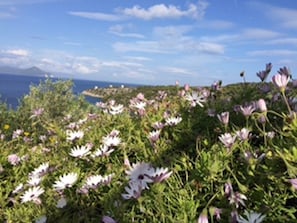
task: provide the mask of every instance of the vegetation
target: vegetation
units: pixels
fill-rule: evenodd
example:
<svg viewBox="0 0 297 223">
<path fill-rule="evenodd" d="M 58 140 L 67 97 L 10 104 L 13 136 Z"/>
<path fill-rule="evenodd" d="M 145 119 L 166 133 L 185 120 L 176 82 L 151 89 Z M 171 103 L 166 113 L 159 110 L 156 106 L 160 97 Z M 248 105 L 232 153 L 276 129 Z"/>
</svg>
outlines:
<svg viewBox="0 0 297 223">
<path fill-rule="evenodd" d="M 120 223 L 143 222 L 151 223 L 234 222 L 297 222 L 297 140 L 296 87 L 289 70 L 282 67 L 272 79 L 272 83 L 265 82 L 272 65 L 268 64 L 265 70 L 256 74 L 261 78 L 261 83 L 241 83 L 224 87 L 218 82 L 209 87 L 173 86 L 143 87 L 136 88 L 124 94 L 114 92 L 95 105 L 87 103 L 84 98 L 73 94 L 71 81 L 53 81 L 49 79 L 36 86 L 32 86 L 29 94 L 23 98 L 17 110 L 10 110 L 2 103 L 0 111 L 0 194 L 0 222 L 116 222 Z"/>
</svg>

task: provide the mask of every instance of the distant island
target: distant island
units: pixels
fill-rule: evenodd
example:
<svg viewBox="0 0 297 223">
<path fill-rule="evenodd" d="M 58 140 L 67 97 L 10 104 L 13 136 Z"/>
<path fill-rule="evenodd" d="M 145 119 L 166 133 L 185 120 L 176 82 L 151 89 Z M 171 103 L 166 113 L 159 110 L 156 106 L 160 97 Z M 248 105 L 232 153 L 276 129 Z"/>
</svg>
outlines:
<svg viewBox="0 0 297 223">
<path fill-rule="evenodd" d="M 35 66 L 27 68 L 19 68 L 6 66 L 2 66 L 1 68 L 0 66 L 0 74 L 4 74 L 19 75 L 25 75 L 36 76 L 40 76 L 51 75 L 48 72 L 44 71 L 39 68 Z"/>
</svg>

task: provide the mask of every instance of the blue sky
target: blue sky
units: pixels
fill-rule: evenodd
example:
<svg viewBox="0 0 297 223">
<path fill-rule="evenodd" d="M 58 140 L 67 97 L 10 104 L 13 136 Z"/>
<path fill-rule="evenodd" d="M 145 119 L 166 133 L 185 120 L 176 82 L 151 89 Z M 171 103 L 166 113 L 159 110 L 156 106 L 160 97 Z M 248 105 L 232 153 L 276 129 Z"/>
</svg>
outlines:
<svg viewBox="0 0 297 223">
<path fill-rule="evenodd" d="M 239 76 L 240 72 L 245 71 L 246 81 L 257 81 L 256 72 L 263 70 L 269 61 L 273 64 L 272 75 L 281 67 L 286 66 L 290 68 L 294 76 L 297 66 L 297 2 L 293 0 L 197 0 L 182 1 L 178 0 L 148 0 L 142 1 L 128 0 L 0 0 L 0 66 L 14 66 L 24 68 L 35 66 L 50 72 L 56 76 L 64 75 L 74 78 L 131 83 L 161 85 L 174 84 L 178 80 L 180 84 L 201 85 L 210 85 L 215 81 L 222 80 L 224 85 L 242 81 Z"/>
</svg>

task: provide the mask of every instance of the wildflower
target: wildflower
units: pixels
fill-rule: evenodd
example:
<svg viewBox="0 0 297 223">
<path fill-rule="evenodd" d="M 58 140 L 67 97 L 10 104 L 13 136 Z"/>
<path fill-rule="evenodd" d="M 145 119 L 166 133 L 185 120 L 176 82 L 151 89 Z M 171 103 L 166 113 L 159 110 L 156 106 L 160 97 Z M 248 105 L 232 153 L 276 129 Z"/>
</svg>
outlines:
<svg viewBox="0 0 297 223">
<path fill-rule="evenodd" d="M 190 85 L 189 84 L 185 84 L 184 86 L 184 90 L 187 91 L 191 90 L 190 89 Z"/>
<path fill-rule="evenodd" d="M 201 103 L 205 102 L 205 99 L 203 95 L 199 95 L 199 93 L 195 91 L 194 92 L 193 91 L 191 95 L 190 93 L 185 96 L 185 99 L 189 101 L 190 101 L 190 103 L 192 107 L 196 107 L 197 103 L 200 107 L 204 107 L 205 106 Z"/>
<path fill-rule="evenodd" d="M 209 222 L 208 219 L 207 215 L 207 211 L 205 208 L 199 216 L 197 223 L 208 223 Z"/>
<path fill-rule="evenodd" d="M 281 68 L 280 68 L 278 72 L 279 74 L 284 75 L 288 77 L 291 77 L 291 72 L 289 68 L 285 67 Z"/>
<path fill-rule="evenodd" d="M 247 200 L 247 197 L 244 195 L 238 192 L 234 192 L 236 193 L 231 193 L 231 197 L 230 195 L 229 198 L 228 197 L 230 204 L 235 204 L 236 208 L 238 208 L 240 203 L 243 206 L 245 206 L 244 200 Z"/>
<path fill-rule="evenodd" d="M 8 156 L 8 161 L 11 165 L 15 166 L 19 164 L 21 162 L 21 158 L 16 154 L 12 154 Z"/>
<path fill-rule="evenodd" d="M 33 118 L 38 117 L 42 115 L 44 111 L 44 108 L 39 108 L 34 110 L 33 109 L 33 113 L 30 118 Z"/>
<path fill-rule="evenodd" d="M 174 126 L 178 124 L 182 121 L 182 118 L 177 116 L 178 117 L 169 117 L 165 119 L 167 120 L 165 120 L 167 125 L 172 126 Z"/>
<path fill-rule="evenodd" d="M 114 136 L 111 134 L 105 137 L 103 137 L 103 141 L 102 139 L 104 145 L 106 145 L 108 147 L 114 147 L 118 146 L 121 142 L 121 138 L 116 135 Z"/>
<path fill-rule="evenodd" d="M 134 198 L 137 199 L 141 196 L 141 193 L 143 188 L 140 182 L 138 181 L 130 181 L 129 183 L 129 187 L 125 187 L 125 192 L 126 190 L 127 194 L 122 194 L 122 197 L 127 200 L 128 199 Z"/>
<path fill-rule="evenodd" d="M 41 177 L 45 175 L 48 171 L 49 167 L 49 163 L 47 161 L 46 163 L 42 163 L 39 167 L 35 168 L 29 175 L 30 176 L 37 176 Z"/>
<path fill-rule="evenodd" d="M 209 109 L 208 108 L 207 113 L 209 117 L 214 117 L 216 113 L 215 109 Z"/>
<path fill-rule="evenodd" d="M 42 216 L 35 221 L 35 223 L 46 223 L 47 219 L 48 218 L 44 215 Z"/>
<path fill-rule="evenodd" d="M 73 131 L 67 130 L 66 133 L 68 142 L 69 141 L 73 141 L 77 139 L 82 139 L 84 135 L 84 132 L 82 131 Z"/>
<path fill-rule="evenodd" d="M 124 110 L 124 106 L 121 104 L 118 105 L 110 106 L 109 113 L 113 115 L 116 115 L 122 113 Z"/>
<path fill-rule="evenodd" d="M 153 123 L 152 127 L 157 130 L 161 130 L 164 126 L 165 125 L 161 122 L 157 122 Z"/>
<path fill-rule="evenodd" d="M 219 221 L 221 219 L 222 209 L 215 207 L 210 207 L 209 210 L 209 212 L 211 216 L 215 216 L 217 221 Z"/>
<path fill-rule="evenodd" d="M 238 223 L 260 223 L 264 220 L 265 216 L 260 213 L 253 212 L 249 212 L 245 210 L 244 214 L 245 216 L 246 217 L 240 216 L 238 216 L 237 219 Z"/>
<path fill-rule="evenodd" d="M 76 146 L 76 147 L 71 149 L 70 156 L 81 158 L 91 153 L 90 152 L 91 147 L 89 146 Z"/>
<path fill-rule="evenodd" d="M 101 147 L 98 149 L 91 155 L 93 158 L 101 156 L 108 156 L 115 150 L 112 148 L 107 146 L 107 145 L 104 144 L 99 146 Z"/>
<path fill-rule="evenodd" d="M 228 125 L 229 121 L 229 112 L 222 112 L 222 113 L 217 115 L 218 118 L 221 123 L 225 125 Z"/>
<path fill-rule="evenodd" d="M 159 168 L 156 168 L 155 173 L 154 171 L 153 177 L 154 183 L 159 183 L 167 179 L 171 176 L 172 172 L 173 171 L 168 171 L 168 168 L 164 168 L 163 167 Z"/>
<path fill-rule="evenodd" d="M 152 144 L 156 142 L 159 138 L 161 131 L 162 130 L 155 130 L 151 132 L 150 132 L 148 137 L 150 141 Z"/>
<path fill-rule="evenodd" d="M 131 170 L 127 170 L 126 173 L 128 174 L 131 181 L 139 182 L 141 189 L 143 189 L 148 188 L 147 183 L 152 183 L 153 181 L 153 179 L 152 179 L 155 173 L 155 171 L 153 167 L 150 164 L 142 162 L 140 164 L 139 162 L 135 164 L 132 164 L 132 168 L 129 169 Z"/>
<path fill-rule="evenodd" d="M 66 206 L 67 204 L 67 200 L 63 197 L 61 197 L 57 202 L 56 207 L 58 208 L 62 208 Z"/>
<path fill-rule="evenodd" d="M 286 75 L 282 74 L 277 74 L 273 76 L 272 79 L 273 83 L 279 88 L 281 92 L 284 92 L 287 85 L 290 79 L 290 77 Z"/>
<path fill-rule="evenodd" d="M 39 197 L 43 192 L 44 194 L 44 189 L 40 188 L 42 187 L 36 186 L 31 188 L 30 188 L 21 196 L 22 202 L 23 203 L 31 201 L 37 204 L 40 204 L 41 202 L 40 198 Z"/>
<path fill-rule="evenodd" d="M 117 223 L 114 219 L 108 216 L 103 216 L 101 221 L 103 222 L 101 223 Z"/>
<path fill-rule="evenodd" d="M 244 128 L 240 129 L 242 130 L 236 131 L 236 133 L 237 137 L 242 141 L 248 140 L 250 137 L 250 131 L 248 129 Z"/>
<path fill-rule="evenodd" d="M 238 107 L 240 108 L 240 110 L 245 117 L 247 117 L 251 116 L 251 115 L 254 111 L 256 109 L 254 105 L 253 107 L 253 104 L 246 106 L 242 106 Z"/>
<path fill-rule="evenodd" d="M 30 186 L 38 186 L 40 183 L 42 179 L 41 177 L 34 175 L 32 176 L 30 176 L 27 182 Z"/>
<path fill-rule="evenodd" d="M 235 141 L 236 137 L 237 136 L 233 136 L 229 133 L 224 133 L 226 134 L 222 134 L 220 137 L 219 135 L 219 139 L 228 149 L 231 148 Z"/>
<path fill-rule="evenodd" d="M 24 133 L 24 131 L 20 129 L 18 129 L 14 131 L 12 137 L 13 139 L 18 138 Z"/>
<path fill-rule="evenodd" d="M 290 179 L 289 181 L 292 185 L 292 186 L 296 191 L 297 189 L 297 178 L 293 179 Z"/>
<path fill-rule="evenodd" d="M 257 102 L 257 106 L 261 112 L 267 112 L 267 110 L 266 103 L 264 99 L 259 99 Z"/>
<path fill-rule="evenodd" d="M 225 183 L 225 187 L 224 190 L 225 196 L 229 197 L 229 195 L 230 197 L 233 192 L 233 188 L 231 183 L 230 182 L 226 182 L 228 183 Z"/>
<path fill-rule="evenodd" d="M 75 182 L 76 182 L 78 178 L 78 174 L 73 172 L 70 173 L 66 174 L 63 174 L 65 175 L 59 177 L 59 180 L 55 181 L 55 184 L 53 186 L 55 190 L 64 190 L 64 189 L 72 187 Z"/>
<path fill-rule="evenodd" d="M 89 176 L 86 181 L 86 187 L 89 189 L 90 188 L 95 190 L 100 184 L 106 184 L 110 183 L 113 176 L 113 174 L 111 174 L 109 175 L 104 177 L 100 175 L 97 175 Z"/>
<path fill-rule="evenodd" d="M 20 183 L 12 192 L 12 194 L 17 194 L 23 190 L 23 185 L 24 187 L 23 183 Z"/>
</svg>

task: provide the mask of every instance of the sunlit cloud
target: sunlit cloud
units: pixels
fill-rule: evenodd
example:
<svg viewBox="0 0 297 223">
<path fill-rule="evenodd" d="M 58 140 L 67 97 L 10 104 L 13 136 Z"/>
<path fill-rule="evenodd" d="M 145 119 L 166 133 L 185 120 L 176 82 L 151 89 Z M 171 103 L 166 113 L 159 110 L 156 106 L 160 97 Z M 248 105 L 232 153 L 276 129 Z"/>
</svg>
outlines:
<svg viewBox="0 0 297 223">
<path fill-rule="evenodd" d="M 189 4 L 188 8 L 186 10 L 182 10 L 178 7 L 174 5 L 170 5 L 160 4 L 154 5 L 146 9 L 136 5 L 131 8 L 126 8 L 120 11 L 124 14 L 128 16 L 134 17 L 145 20 L 158 19 L 172 18 L 176 18 L 187 17 L 197 19 L 203 18 L 206 9 L 208 5 L 207 1 L 203 1 L 199 0 L 197 4 Z"/>
<path fill-rule="evenodd" d="M 3 51 L 4 53 L 16 56 L 19 56 L 24 57 L 29 55 L 29 51 L 28 51 L 24 49 L 12 49 L 10 50 L 5 50 Z"/>
<path fill-rule="evenodd" d="M 125 25 L 127 26 L 121 25 L 114 25 L 109 28 L 109 33 L 111 33 L 117 36 L 123 37 L 138 38 L 145 38 L 145 36 L 141 34 L 137 33 L 127 32 L 124 30 L 132 28 L 129 26 L 131 25 Z"/>
<path fill-rule="evenodd" d="M 155 53 L 163 53 L 161 54 L 171 53 L 169 52 L 171 51 L 162 49 L 159 42 L 155 41 L 137 41 L 133 43 L 129 42 L 117 42 L 112 45 L 113 49 L 118 52 L 136 52 Z"/>
</svg>

